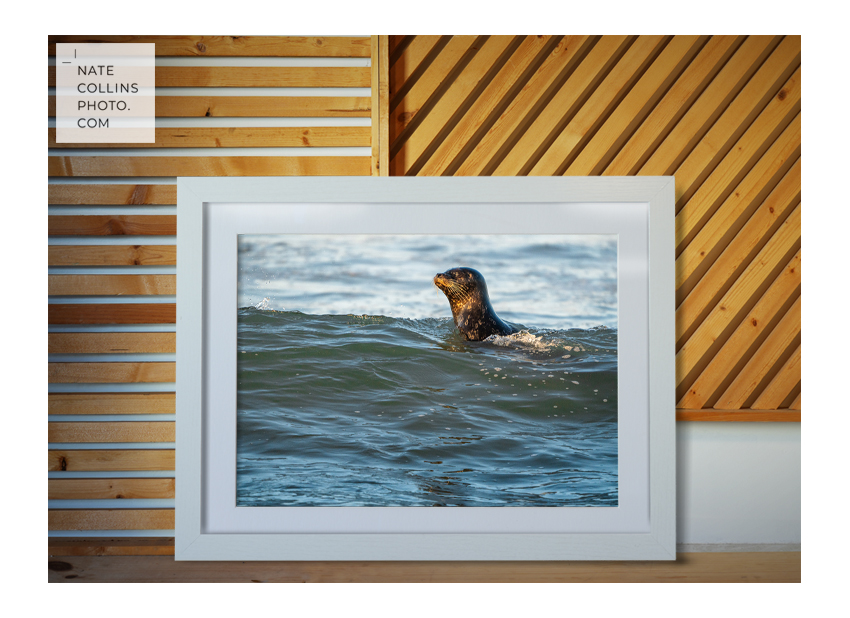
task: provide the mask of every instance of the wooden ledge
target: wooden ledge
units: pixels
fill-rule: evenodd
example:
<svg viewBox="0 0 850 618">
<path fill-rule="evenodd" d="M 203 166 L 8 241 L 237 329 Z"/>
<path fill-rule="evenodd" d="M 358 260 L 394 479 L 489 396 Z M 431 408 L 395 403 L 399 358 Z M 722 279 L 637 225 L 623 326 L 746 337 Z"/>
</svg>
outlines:
<svg viewBox="0 0 850 618">
<path fill-rule="evenodd" d="M 173 553 L 173 539 L 49 539 L 48 578 L 50 582 L 769 582 L 795 583 L 801 581 L 801 552 L 754 552 L 680 553 L 676 562 L 617 561 L 607 562 L 554 561 L 536 562 L 377 562 L 371 561 L 349 562 L 178 562 L 168 553 Z M 113 555 L 91 555 L 94 551 Z M 127 553 L 147 553 L 132 556 Z"/>
</svg>

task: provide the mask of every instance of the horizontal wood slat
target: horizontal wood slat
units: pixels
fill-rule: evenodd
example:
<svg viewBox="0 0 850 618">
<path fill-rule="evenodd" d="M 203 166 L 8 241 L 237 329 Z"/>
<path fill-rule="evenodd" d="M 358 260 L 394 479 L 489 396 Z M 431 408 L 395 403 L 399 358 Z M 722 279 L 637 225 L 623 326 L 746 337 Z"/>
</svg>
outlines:
<svg viewBox="0 0 850 618">
<path fill-rule="evenodd" d="M 100 510 L 86 509 L 48 509 L 48 530 L 174 530 L 174 509 L 104 509 Z"/>
<path fill-rule="evenodd" d="M 72 157 L 50 156 L 48 160 L 48 175 L 57 177 L 116 176 L 361 176 L 370 175 L 370 157 L 348 156 L 304 156 L 300 157 L 248 156 L 216 157 L 163 156 L 101 157 L 78 156 Z"/>
<path fill-rule="evenodd" d="M 53 556 L 174 556 L 174 537 L 133 537 L 99 538 L 55 537 L 48 537 L 48 555 Z M 56 562 L 56 569 L 61 571 L 66 563 L 62 562 Z"/>
<path fill-rule="evenodd" d="M 48 304 L 48 324 L 176 324 L 176 304 L 170 303 L 128 303 L 126 304 Z"/>
<path fill-rule="evenodd" d="M 175 495 L 175 478 L 105 478 L 83 479 L 65 479 L 49 478 L 48 483 L 48 499 L 173 499 Z"/>
<path fill-rule="evenodd" d="M 127 245 L 123 246 L 107 245 L 48 245 L 48 266 L 126 266 L 143 265 L 147 266 L 176 265 L 176 245 Z"/>
<path fill-rule="evenodd" d="M 676 421 L 702 421 L 725 422 L 801 422 L 801 411 L 797 409 L 763 410 L 742 409 L 730 410 L 700 409 L 685 409 L 677 408 L 676 413 Z"/>
<path fill-rule="evenodd" d="M 48 413 L 52 415 L 98 415 L 141 414 L 174 414 L 176 410 L 175 401 L 175 393 L 161 392 L 147 392 L 143 393 L 48 393 Z"/>
<path fill-rule="evenodd" d="M 89 295 L 176 295 L 176 275 L 48 275 L 48 295 L 68 295 L 72 296 Z"/>
<path fill-rule="evenodd" d="M 48 450 L 48 471 L 98 471 L 102 472 L 143 471 L 173 471 L 175 463 L 175 449 L 121 449 L 111 450 L 89 449 L 59 450 Z"/>
<path fill-rule="evenodd" d="M 369 67 L 203 67 L 157 66 L 155 70 L 156 88 L 169 87 L 246 87 L 321 88 L 370 87 L 371 79 Z M 56 87 L 55 66 L 48 66 L 48 87 Z"/>
<path fill-rule="evenodd" d="M 138 236 L 155 235 L 172 236 L 176 235 L 176 215 L 49 215 L 48 220 L 48 236 L 98 236 L 125 235 Z"/>
<path fill-rule="evenodd" d="M 371 145 L 370 127 L 269 127 L 243 128 L 234 127 L 230 128 L 155 128 L 156 143 L 67 143 L 57 144 L 55 140 L 55 129 L 48 128 L 48 148 L 196 148 L 239 147 L 367 147 Z"/>
<path fill-rule="evenodd" d="M 170 184 L 158 184 L 154 185 L 136 184 L 48 184 L 48 203 L 58 205 L 177 205 L 177 192 L 176 185 Z"/>
<path fill-rule="evenodd" d="M 132 421 L 130 422 L 48 422 L 48 443 L 116 443 L 175 442 L 175 422 L 148 422 Z"/>
<path fill-rule="evenodd" d="M 83 546 L 82 540 L 49 538 L 48 552 L 55 557 L 48 562 L 49 582 L 223 582 L 286 582 L 293 583 L 316 582 L 451 582 L 466 583 L 489 582 L 563 583 L 570 582 L 779 582 L 792 583 L 801 581 L 801 552 L 681 552 L 675 561 L 543 561 L 529 562 L 507 561 L 359 561 L 353 562 L 323 561 L 282 562 L 278 561 L 176 561 L 169 555 L 126 556 L 127 547 L 136 547 L 144 554 L 159 553 L 157 545 L 143 544 L 139 539 L 90 539 L 91 545 L 110 555 L 91 555 Z"/>
<path fill-rule="evenodd" d="M 109 362 L 107 363 L 48 363 L 48 383 L 130 383 L 175 382 L 175 362 Z"/>
<path fill-rule="evenodd" d="M 48 354 L 75 354 L 170 353 L 176 353 L 176 333 L 151 333 L 120 332 L 116 333 L 48 333 Z"/>
<path fill-rule="evenodd" d="M 367 97 L 287 97 L 256 96 L 244 97 L 212 96 L 192 96 L 180 97 L 158 96 L 156 100 L 156 116 L 161 118 L 172 117 L 354 117 L 369 117 L 371 110 L 371 99 Z"/>
<path fill-rule="evenodd" d="M 55 43 L 155 43 L 155 56 L 250 57 L 361 57 L 366 58 L 370 56 L 369 37 L 324 36 L 320 37 L 285 36 L 166 36 L 119 35 L 113 36 L 69 35 L 48 36 L 48 55 L 55 55 Z"/>
</svg>

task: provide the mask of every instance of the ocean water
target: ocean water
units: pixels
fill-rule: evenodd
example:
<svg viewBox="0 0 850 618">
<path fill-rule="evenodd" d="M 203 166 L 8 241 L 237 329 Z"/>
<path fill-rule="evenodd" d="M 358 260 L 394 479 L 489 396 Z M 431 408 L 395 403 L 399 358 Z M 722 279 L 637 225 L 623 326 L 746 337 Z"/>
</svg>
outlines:
<svg viewBox="0 0 850 618">
<path fill-rule="evenodd" d="M 250 235 L 239 239 L 237 418 L 237 506 L 616 506 L 618 502 L 617 393 L 617 248 L 615 236 L 326 236 Z M 493 307 L 501 318 L 522 329 L 518 334 L 467 343 L 453 325 L 448 302 L 431 281 L 435 274 L 459 265 L 478 269 L 486 278 Z"/>
</svg>

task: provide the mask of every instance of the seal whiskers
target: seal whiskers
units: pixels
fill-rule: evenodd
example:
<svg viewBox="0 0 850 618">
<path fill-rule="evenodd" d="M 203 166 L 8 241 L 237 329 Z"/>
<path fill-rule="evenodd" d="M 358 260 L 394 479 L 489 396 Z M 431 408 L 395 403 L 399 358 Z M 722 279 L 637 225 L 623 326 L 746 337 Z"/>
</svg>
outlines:
<svg viewBox="0 0 850 618">
<path fill-rule="evenodd" d="M 508 335 L 519 331 L 515 328 L 501 320 L 496 314 L 491 305 L 484 277 L 476 270 L 464 267 L 449 270 L 434 277 L 434 283 L 446 296 L 449 301 L 454 321 L 458 329 L 467 340 L 480 341 L 492 335 Z"/>
</svg>

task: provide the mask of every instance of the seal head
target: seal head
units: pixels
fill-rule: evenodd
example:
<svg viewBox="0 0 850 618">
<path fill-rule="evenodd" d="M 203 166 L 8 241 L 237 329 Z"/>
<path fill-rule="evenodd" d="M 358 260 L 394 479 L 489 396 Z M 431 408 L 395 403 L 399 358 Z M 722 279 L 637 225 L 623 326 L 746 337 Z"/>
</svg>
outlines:
<svg viewBox="0 0 850 618">
<path fill-rule="evenodd" d="M 449 301 L 455 324 L 465 339 L 472 341 L 481 341 L 492 335 L 508 335 L 519 331 L 515 328 L 501 320 L 496 314 L 491 305 L 484 277 L 476 270 L 463 267 L 449 270 L 434 277 L 434 283 L 446 296 Z"/>
</svg>

